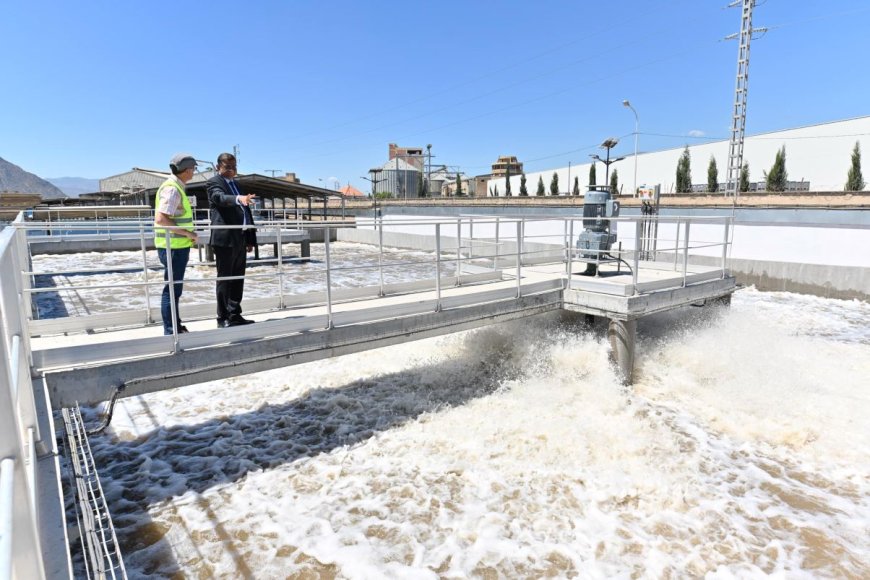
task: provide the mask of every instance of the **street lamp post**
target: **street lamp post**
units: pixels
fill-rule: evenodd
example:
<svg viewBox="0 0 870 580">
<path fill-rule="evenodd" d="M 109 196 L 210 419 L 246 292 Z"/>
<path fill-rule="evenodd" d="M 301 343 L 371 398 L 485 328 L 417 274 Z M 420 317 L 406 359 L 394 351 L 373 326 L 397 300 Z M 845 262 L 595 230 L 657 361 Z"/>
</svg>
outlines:
<svg viewBox="0 0 870 580">
<path fill-rule="evenodd" d="M 633 197 L 637 197 L 637 166 L 638 144 L 638 135 L 639 119 L 636 111 L 629 101 L 626 98 L 623 102 L 623 106 L 630 108 L 634 114 L 636 122 L 635 121 L 634 142 L 634 180 Z"/>
<path fill-rule="evenodd" d="M 606 158 L 602 159 L 596 154 L 591 154 L 590 157 L 605 164 L 606 167 L 605 186 L 609 188 L 609 168 L 610 164 L 623 160 L 625 157 L 619 157 L 614 159 L 610 159 L 610 150 L 618 144 L 618 140 L 614 138 L 609 138 L 602 143 L 600 147 L 606 149 Z M 615 191 L 613 195 L 617 195 Z"/>
<path fill-rule="evenodd" d="M 370 177 L 360 177 L 363 179 L 371 182 L 372 186 L 372 193 L 374 216 L 376 221 L 378 217 L 377 198 L 376 196 L 377 192 L 377 184 L 384 180 L 378 179 L 378 175 L 384 170 L 381 168 L 374 168 L 369 170 Z"/>
</svg>

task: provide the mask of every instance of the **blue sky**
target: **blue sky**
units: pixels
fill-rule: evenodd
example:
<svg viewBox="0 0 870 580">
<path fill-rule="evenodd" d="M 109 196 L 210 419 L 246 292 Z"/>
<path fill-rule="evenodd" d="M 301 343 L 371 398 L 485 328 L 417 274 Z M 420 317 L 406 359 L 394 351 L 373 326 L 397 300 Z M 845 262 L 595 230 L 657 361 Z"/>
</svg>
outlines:
<svg viewBox="0 0 870 580">
<path fill-rule="evenodd" d="M 3 62 L 0 91 L 0 156 L 43 177 L 103 177 L 138 167 L 165 168 L 174 152 L 187 151 L 209 161 L 238 144 L 241 172 L 294 171 L 308 184 L 334 178 L 369 191 L 362 174 L 387 160 L 387 145 L 432 147 L 433 163 L 454 166 L 469 174 L 485 173 L 499 155 L 517 155 L 530 172 L 585 161 L 605 137 L 623 137 L 614 154 L 633 152 L 634 115 L 621 102 L 629 98 L 639 115 L 640 151 L 677 147 L 699 141 L 688 136 L 727 137 L 735 83 L 737 42 L 720 40 L 739 29 L 740 8 L 725 9 L 728 0 L 522 1 L 489 2 L 468 0 L 410 3 L 372 1 L 130 2 L 12 1 L 5 3 L 0 29 Z M 755 7 L 753 25 L 772 29 L 752 42 L 747 129 L 748 134 L 869 115 L 866 33 L 870 26 L 870 3 L 865 0 L 766 0 Z"/>
</svg>

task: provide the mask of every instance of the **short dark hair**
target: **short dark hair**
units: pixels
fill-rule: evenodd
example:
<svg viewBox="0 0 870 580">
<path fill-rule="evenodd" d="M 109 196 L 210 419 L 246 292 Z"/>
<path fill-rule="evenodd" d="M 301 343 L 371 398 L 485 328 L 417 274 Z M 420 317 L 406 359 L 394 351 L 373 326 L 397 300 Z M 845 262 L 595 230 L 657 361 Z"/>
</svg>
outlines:
<svg viewBox="0 0 870 580">
<path fill-rule="evenodd" d="M 219 166 L 223 164 L 228 161 L 237 161 L 234 155 L 230 153 L 225 153 L 220 154 L 217 159 L 217 165 Z"/>
</svg>

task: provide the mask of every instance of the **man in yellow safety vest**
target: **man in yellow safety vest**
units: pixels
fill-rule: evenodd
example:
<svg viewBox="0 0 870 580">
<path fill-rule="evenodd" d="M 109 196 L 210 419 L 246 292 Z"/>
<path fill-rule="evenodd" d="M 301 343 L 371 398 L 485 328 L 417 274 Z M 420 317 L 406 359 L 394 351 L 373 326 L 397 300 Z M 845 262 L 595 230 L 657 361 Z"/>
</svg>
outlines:
<svg viewBox="0 0 870 580">
<path fill-rule="evenodd" d="M 174 289 L 167 283 L 164 287 L 161 300 L 161 313 L 165 335 L 188 332 L 187 328 L 181 324 L 179 301 L 183 288 L 183 281 L 191 247 L 198 241 L 194 228 L 192 207 L 186 194 L 185 184 L 193 178 L 197 162 L 191 154 L 179 153 L 170 160 L 170 168 L 172 175 L 159 187 L 155 200 L 155 244 L 160 262 L 164 267 L 164 280 L 169 281 L 171 271 Z M 176 323 L 173 326 L 173 302 Z M 167 237 L 170 243 L 167 249 Z"/>
</svg>

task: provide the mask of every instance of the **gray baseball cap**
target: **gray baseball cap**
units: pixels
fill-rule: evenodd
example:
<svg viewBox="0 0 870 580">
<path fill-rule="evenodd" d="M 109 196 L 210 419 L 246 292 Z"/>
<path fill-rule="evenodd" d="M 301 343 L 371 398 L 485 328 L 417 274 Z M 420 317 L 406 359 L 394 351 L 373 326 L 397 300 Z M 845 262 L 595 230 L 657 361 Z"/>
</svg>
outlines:
<svg viewBox="0 0 870 580">
<path fill-rule="evenodd" d="M 191 154 L 185 153 L 179 153 L 174 155 L 170 161 L 170 168 L 178 172 L 181 172 L 187 169 L 197 167 L 197 163 L 195 159 Z"/>
</svg>

